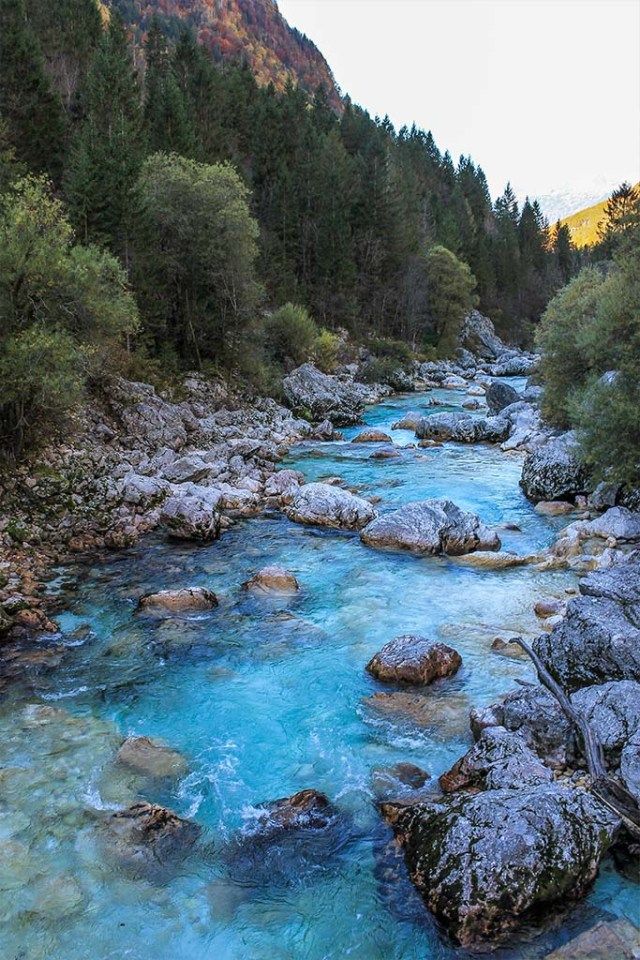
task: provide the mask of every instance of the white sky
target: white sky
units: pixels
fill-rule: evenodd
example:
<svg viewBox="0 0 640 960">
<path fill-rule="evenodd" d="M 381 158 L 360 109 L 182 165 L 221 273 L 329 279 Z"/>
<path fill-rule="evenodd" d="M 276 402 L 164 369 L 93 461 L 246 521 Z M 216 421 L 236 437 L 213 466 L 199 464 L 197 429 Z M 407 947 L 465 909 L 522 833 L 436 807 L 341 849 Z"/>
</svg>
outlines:
<svg viewBox="0 0 640 960">
<path fill-rule="evenodd" d="M 640 181 L 640 0 L 279 0 L 279 8 L 289 23 L 306 33 L 325 55 L 343 92 L 375 114 L 388 114 L 396 127 L 413 122 L 432 131 L 441 150 L 449 149 L 454 158 L 469 153 L 485 170 L 494 197 L 510 179 L 519 195 L 544 195 L 558 189 L 604 195 L 622 180 Z"/>
</svg>

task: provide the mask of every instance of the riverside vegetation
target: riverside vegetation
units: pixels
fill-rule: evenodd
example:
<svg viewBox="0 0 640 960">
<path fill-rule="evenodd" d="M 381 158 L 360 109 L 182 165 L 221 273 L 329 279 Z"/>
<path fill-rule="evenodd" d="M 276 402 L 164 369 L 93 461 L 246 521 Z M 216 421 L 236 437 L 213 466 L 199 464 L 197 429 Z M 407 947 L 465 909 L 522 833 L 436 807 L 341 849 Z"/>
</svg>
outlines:
<svg viewBox="0 0 640 960">
<path fill-rule="evenodd" d="M 256 956 L 444 956 L 490 942 L 515 957 L 635 956 L 633 863 L 638 847 L 639 755 L 640 211 L 635 191 L 613 194 L 598 247 L 578 254 L 564 229 L 545 225 L 535 202 L 519 207 L 510 189 L 492 205 L 481 169 L 464 157 L 456 167 L 421 130 L 395 130 L 347 101 L 331 105 L 321 90 L 259 88 L 246 68 L 214 65 L 187 32 L 167 38 L 156 18 L 135 52 L 114 7 L 102 18 L 93 3 L 72 0 L 73 30 L 41 2 L 0 2 L 0 312 L 0 426 L 3 446 L 0 608 L 1 761 L 0 906 L 11 955 L 69 959 L 135 948 L 142 957 Z M 584 737 L 511 640 L 521 637 L 598 742 L 604 774 L 594 771 Z"/>
</svg>

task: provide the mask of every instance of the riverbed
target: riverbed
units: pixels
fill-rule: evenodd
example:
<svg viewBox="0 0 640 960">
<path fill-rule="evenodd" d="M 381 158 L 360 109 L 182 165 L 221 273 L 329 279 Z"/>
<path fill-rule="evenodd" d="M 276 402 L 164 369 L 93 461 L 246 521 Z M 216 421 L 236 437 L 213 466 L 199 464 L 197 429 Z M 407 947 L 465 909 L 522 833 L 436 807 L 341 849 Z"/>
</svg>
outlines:
<svg viewBox="0 0 640 960">
<path fill-rule="evenodd" d="M 334 960 L 424 960 L 460 956 L 440 934 L 387 848 L 390 835 L 375 809 L 375 785 L 383 769 L 403 761 L 418 765 L 437 778 L 469 746 L 468 709 L 490 702 L 520 679 L 535 680 L 525 658 L 500 656 L 490 648 L 495 637 L 536 633 L 535 599 L 575 589 L 574 575 L 522 567 L 498 572 L 473 569 L 451 559 L 417 557 L 365 548 L 356 535 L 295 525 L 275 512 L 236 523 L 218 542 L 202 547 L 151 537 L 127 551 L 60 571 L 50 587 L 63 608 L 58 620 L 67 652 L 59 667 L 4 691 L 0 711 L 0 947 L 6 960 Z M 346 429 L 343 442 L 300 444 L 283 464 L 303 471 L 309 480 L 338 477 L 363 496 L 376 496 L 381 511 L 415 499 L 446 496 L 500 529 L 504 549 L 527 555 L 549 543 L 564 520 L 538 515 L 518 488 L 523 456 L 490 445 L 448 445 L 419 449 L 411 432 L 390 429 L 406 411 L 459 409 L 466 396 L 454 390 L 395 397 L 367 410 L 365 423 L 391 432 L 399 457 L 372 460 L 373 445 L 349 442 L 359 428 Z M 175 878 L 163 883 L 126 875 L 110 861 L 101 838 L 100 818 L 140 797 L 164 804 L 203 827 L 199 846 Z M 309 787 L 324 791 L 341 811 L 342 826 L 322 850 L 286 848 L 276 863 L 238 873 L 224 854 L 233 838 L 244 830 L 256 805 Z M 463 667 L 456 677 L 435 684 L 417 708 L 402 713 L 371 698 L 382 689 L 363 669 L 383 643 L 401 633 L 419 633 L 448 643 L 462 653 Z M 612 868 L 606 868 L 587 901 L 540 941 L 514 944 L 505 955 L 536 957 L 602 913 L 634 915 L 634 891 Z M 175 782 L 144 781 L 113 763 L 118 746 L 126 735 L 159 737 L 185 757 L 189 770 Z M 221 604 L 209 613 L 169 620 L 137 615 L 136 600 L 146 592 L 181 586 L 204 586 L 216 592 Z M 274 562 L 294 572 L 302 588 L 294 598 L 269 599 L 249 596 L 241 586 L 258 568 Z M 425 407 L 433 396 L 444 405 Z"/>
</svg>

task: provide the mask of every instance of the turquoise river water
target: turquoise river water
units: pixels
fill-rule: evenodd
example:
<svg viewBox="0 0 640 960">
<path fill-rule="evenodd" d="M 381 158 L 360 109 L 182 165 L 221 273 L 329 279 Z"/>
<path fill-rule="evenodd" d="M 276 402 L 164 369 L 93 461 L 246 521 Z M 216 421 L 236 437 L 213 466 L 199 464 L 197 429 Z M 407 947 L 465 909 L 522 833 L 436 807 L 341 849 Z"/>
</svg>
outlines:
<svg viewBox="0 0 640 960">
<path fill-rule="evenodd" d="M 439 932 L 398 865 L 384 858 L 390 835 L 377 813 L 372 785 L 377 769 L 408 760 L 437 777 L 469 746 L 468 711 L 534 675 L 526 661 L 498 656 L 490 650 L 494 636 L 537 631 L 532 605 L 539 596 L 559 595 L 576 583 L 569 574 L 521 568 L 500 572 L 474 570 L 447 559 L 425 558 L 367 549 L 355 535 L 296 526 L 275 512 L 237 524 L 210 546 L 176 545 L 152 538 L 123 553 L 62 571 L 50 587 L 60 595 L 62 641 L 71 648 L 58 669 L 4 691 L 0 705 L 0 957 L 9 960 L 427 960 L 463 956 Z M 381 511 L 412 499 L 447 496 L 492 524 L 517 523 L 522 532 L 503 532 L 503 547 L 524 554 L 549 542 L 559 522 L 540 517 L 518 490 L 522 458 L 485 445 L 405 449 L 413 434 L 394 430 L 393 439 L 401 448 L 398 459 L 370 460 L 371 445 L 350 445 L 348 429 L 345 442 L 299 445 L 287 461 L 313 479 L 338 475 L 365 496 L 377 495 Z M 161 883 L 126 875 L 110 862 L 101 843 L 100 817 L 141 797 L 162 803 L 202 825 L 201 842 L 175 878 Z M 326 792 L 341 811 L 341 825 L 322 846 L 302 842 L 244 866 L 224 855 L 232 838 L 244 830 L 255 805 L 310 786 Z M 452 643 L 465 659 L 461 673 L 419 695 L 408 715 L 370 701 L 380 687 L 363 669 L 370 656 L 394 635 L 415 632 Z M 604 868 L 588 900 L 541 938 L 521 940 L 497 955 L 536 958 L 599 916 L 634 914 L 634 891 L 611 867 Z M 186 757 L 189 771 L 176 782 L 145 782 L 118 769 L 113 758 L 124 735 L 160 737 Z M 153 589 L 201 584 L 217 592 L 221 605 L 211 613 L 179 619 L 149 619 L 134 614 L 138 596 Z M 257 568 L 276 561 L 295 572 L 303 588 L 293 600 L 250 599 L 240 586 Z M 366 423 L 387 428 L 404 412 L 422 407 L 425 395 L 397 397 L 367 410 Z M 435 391 L 450 409 L 459 409 L 463 394 Z"/>
</svg>

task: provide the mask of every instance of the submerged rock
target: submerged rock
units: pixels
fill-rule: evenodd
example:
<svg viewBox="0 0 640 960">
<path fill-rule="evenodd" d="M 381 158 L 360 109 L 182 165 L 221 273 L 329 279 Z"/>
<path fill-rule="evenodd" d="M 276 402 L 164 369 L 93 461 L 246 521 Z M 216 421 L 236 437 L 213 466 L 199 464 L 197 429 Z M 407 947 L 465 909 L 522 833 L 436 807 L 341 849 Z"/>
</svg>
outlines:
<svg viewBox="0 0 640 960">
<path fill-rule="evenodd" d="M 586 470 L 579 460 L 575 437 L 571 434 L 564 434 L 549 440 L 538 447 L 525 458 L 520 484 L 526 496 L 534 502 L 573 499 L 576 495 L 588 493 L 589 482 Z"/>
<path fill-rule="evenodd" d="M 158 879 L 174 872 L 192 849 L 200 834 L 200 827 L 193 822 L 182 818 L 167 808 L 146 802 L 139 802 L 114 814 L 107 820 L 108 845 L 110 853 L 126 868 L 135 874 Z"/>
<path fill-rule="evenodd" d="M 400 762 L 391 766 L 375 768 L 372 772 L 372 790 L 379 799 L 389 799 L 403 795 L 410 794 L 422 789 L 430 779 L 429 773 L 422 768 L 414 764 L 405 762 Z"/>
<path fill-rule="evenodd" d="M 317 830 L 326 828 L 336 815 L 336 811 L 326 795 L 314 789 L 305 789 L 291 796 L 266 803 L 256 809 L 255 822 L 244 832 L 254 837 L 259 837 L 261 841 L 269 840 L 282 833 L 300 830 Z"/>
<path fill-rule="evenodd" d="M 308 483 L 300 488 L 284 511 L 288 518 L 298 523 L 346 529 L 361 529 L 375 517 L 376 513 L 371 503 L 343 489 L 323 483 Z"/>
<path fill-rule="evenodd" d="M 361 532 L 361 540 L 369 546 L 398 548 L 424 554 L 444 554 L 457 555 L 477 550 L 499 550 L 501 543 L 496 532 L 486 527 L 476 515 L 466 512 L 449 500 L 434 499 L 409 503 L 392 512 L 384 514 L 371 522 Z"/>
<path fill-rule="evenodd" d="M 546 955 L 546 960 L 636 960 L 640 955 L 640 930 L 625 917 L 609 921 L 601 921 L 564 945 Z"/>
<path fill-rule="evenodd" d="M 352 439 L 351 443 L 392 443 L 392 438 L 385 432 L 375 428 L 367 428 L 359 433 Z"/>
<path fill-rule="evenodd" d="M 502 570 L 524 565 L 532 561 L 533 557 L 518 555 L 510 552 L 490 551 L 476 551 L 457 558 L 457 562 L 462 564 L 468 566 L 491 570 Z"/>
<path fill-rule="evenodd" d="M 287 399 L 295 409 L 308 410 L 315 421 L 328 419 L 338 426 L 353 424 L 359 422 L 366 400 L 367 392 L 364 386 L 323 373 L 310 363 L 304 363 L 283 379 L 283 388 Z"/>
<path fill-rule="evenodd" d="M 294 574 L 279 565 L 271 565 L 261 569 L 242 585 L 249 591 L 285 595 L 295 594 L 299 589 L 299 584 Z"/>
<path fill-rule="evenodd" d="M 147 612 L 163 612 L 174 613 L 199 612 L 214 609 L 218 604 L 218 599 L 212 591 L 201 587 L 192 587 L 173 590 L 164 590 L 142 596 L 138 602 L 138 609 Z"/>
<path fill-rule="evenodd" d="M 143 776 L 161 779 L 182 777 L 187 773 L 188 767 L 187 763 L 183 756 L 160 741 L 143 736 L 141 737 L 128 737 L 123 743 L 116 756 L 117 761 L 126 767 Z"/>
<path fill-rule="evenodd" d="M 388 803 L 381 806 L 403 847 L 410 874 L 429 908 L 463 946 L 502 939 L 533 909 L 580 898 L 593 882 L 601 859 L 611 841 L 617 822 L 608 811 L 587 793 L 546 783 L 525 790 L 497 789 L 473 796 L 455 795 L 441 802 L 421 803 L 407 807 Z"/>
<path fill-rule="evenodd" d="M 423 637 L 411 635 L 404 635 L 396 638 L 385 645 L 369 662 L 366 667 L 367 671 L 379 680 L 386 682 L 402 682 L 412 684 L 430 684 L 436 679 L 451 676 L 457 672 L 463 662 L 456 650 L 441 643 L 437 643 Z"/>
</svg>

